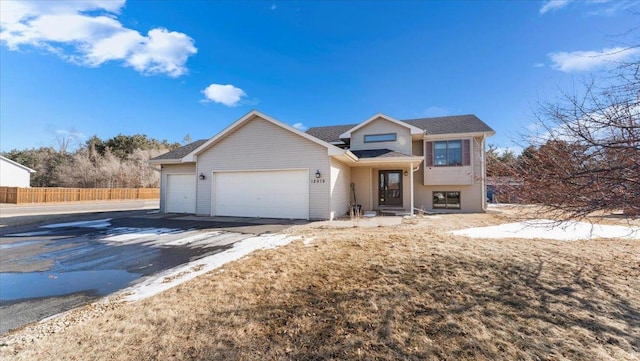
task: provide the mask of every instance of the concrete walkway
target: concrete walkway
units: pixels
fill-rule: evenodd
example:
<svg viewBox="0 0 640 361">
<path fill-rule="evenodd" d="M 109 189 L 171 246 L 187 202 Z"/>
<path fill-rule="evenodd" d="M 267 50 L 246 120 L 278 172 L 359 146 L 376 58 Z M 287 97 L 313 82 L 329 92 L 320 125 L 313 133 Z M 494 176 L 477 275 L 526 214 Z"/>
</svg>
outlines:
<svg viewBox="0 0 640 361">
<path fill-rule="evenodd" d="M 341 228 L 348 228 L 359 227 L 363 228 L 388 227 L 401 225 L 404 217 L 398 216 L 377 216 L 372 218 L 363 217 L 359 220 L 341 219 L 326 221 L 313 222 L 313 227 Z"/>
</svg>

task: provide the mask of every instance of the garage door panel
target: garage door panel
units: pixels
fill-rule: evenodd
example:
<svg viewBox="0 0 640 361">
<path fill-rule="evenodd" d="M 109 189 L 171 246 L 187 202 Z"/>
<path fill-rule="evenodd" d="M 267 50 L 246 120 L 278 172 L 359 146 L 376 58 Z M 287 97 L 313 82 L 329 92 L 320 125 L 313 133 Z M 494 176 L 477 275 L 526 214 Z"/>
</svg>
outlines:
<svg viewBox="0 0 640 361">
<path fill-rule="evenodd" d="M 166 199 L 165 212 L 170 213 L 195 213 L 195 199 L 196 191 L 195 174 L 168 174 L 167 176 Z"/>
<path fill-rule="evenodd" d="M 223 172 L 215 173 L 213 201 L 214 207 L 214 214 L 225 216 L 308 219 L 309 206 L 308 183 L 308 170 L 282 170 L 278 171 Z"/>
</svg>

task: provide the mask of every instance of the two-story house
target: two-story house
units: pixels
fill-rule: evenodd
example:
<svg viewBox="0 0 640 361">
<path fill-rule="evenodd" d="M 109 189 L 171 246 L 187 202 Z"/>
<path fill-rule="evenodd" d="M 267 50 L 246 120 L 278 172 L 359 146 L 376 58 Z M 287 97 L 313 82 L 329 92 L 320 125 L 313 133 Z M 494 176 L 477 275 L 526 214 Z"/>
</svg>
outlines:
<svg viewBox="0 0 640 361">
<path fill-rule="evenodd" d="M 485 140 L 495 132 L 474 115 L 416 119 L 403 121 L 379 114 L 357 124 L 311 128 L 305 133 L 256 111 L 251 111 L 209 140 L 201 140 L 152 159 L 151 163 L 161 165 L 161 211 L 218 216 L 318 219 L 331 219 L 347 214 L 351 205 L 358 204 L 365 211 L 372 210 L 385 213 L 413 213 L 417 208 L 428 211 L 443 210 L 454 212 L 482 212 L 486 207 L 485 183 Z"/>
</svg>

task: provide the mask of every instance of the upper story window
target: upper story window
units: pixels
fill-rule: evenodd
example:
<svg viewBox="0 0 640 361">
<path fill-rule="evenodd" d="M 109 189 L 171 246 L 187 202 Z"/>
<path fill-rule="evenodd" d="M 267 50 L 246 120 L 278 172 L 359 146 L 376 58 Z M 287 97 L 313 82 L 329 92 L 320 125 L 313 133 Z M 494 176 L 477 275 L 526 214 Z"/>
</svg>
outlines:
<svg viewBox="0 0 640 361">
<path fill-rule="evenodd" d="M 470 140 L 466 139 L 461 140 L 452 140 L 428 142 L 425 143 L 425 161 L 427 166 L 470 166 Z"/>
<path fill-rule="evenodd" d="M 396 141 L 397 137 L 397 133 L 388 133 L 384 134 L 374 134 L 364 135 L 364 142 L 366 143 L 381 142 L 385 142 Z"/>
</svg>

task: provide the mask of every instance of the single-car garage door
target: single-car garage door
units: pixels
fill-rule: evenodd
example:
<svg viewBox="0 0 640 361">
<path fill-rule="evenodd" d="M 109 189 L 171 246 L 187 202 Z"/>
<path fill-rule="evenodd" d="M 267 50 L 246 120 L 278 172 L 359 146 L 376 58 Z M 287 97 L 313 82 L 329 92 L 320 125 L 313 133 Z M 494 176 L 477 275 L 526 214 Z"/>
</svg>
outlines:
<svg viewBox="0 0 640 361">
<path fill-rule="evenodd" d="M 308 170 L 251 171 L 233 172 L 214 172 L 213 187 L 213 215 L 228 216 L 253 217 L 297 219 L 309 219 L 309 185 Z"/>
<path fill-rule="evenodd" d="M 168 174 L 167 177 L 166 198 L 165 213 L 195 213 L 196 178 L 195 174 Z"/>
</svg>

